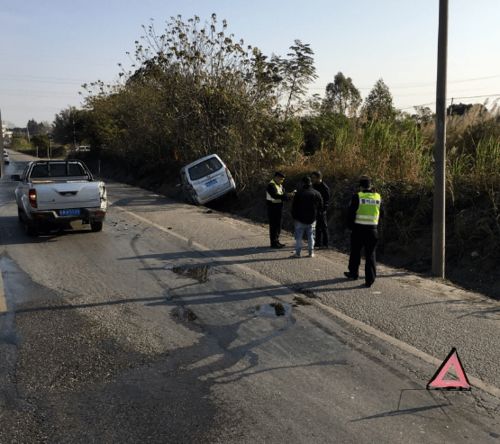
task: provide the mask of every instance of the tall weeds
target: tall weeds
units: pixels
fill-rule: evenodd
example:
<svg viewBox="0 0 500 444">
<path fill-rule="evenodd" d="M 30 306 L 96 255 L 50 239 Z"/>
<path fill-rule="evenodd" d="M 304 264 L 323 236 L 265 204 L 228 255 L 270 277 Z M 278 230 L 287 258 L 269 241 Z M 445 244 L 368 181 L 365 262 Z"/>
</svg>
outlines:
<svg viewBox="0 0 500 444">
<path fill-rule="evenodd" d="M 311 169 L 321 169 L 327 176 L 352 178 L 362 174 L 368 174 L 381 183 L 403 182 L 410 185 L 429 186 L 433 180 L 433 158 L 434 124 L 421 125 L 410 117 L 398 120 L 381 120 L 364 123 L 353 120 L 331 120 L 331 126 L 322 130 L 322 138 L 318 149 L 313 155 L 301 158 L 293 165 L 287 166 L 290 172 L 303 170 L 305 165 Z M 447 150 L 448 183 L 451 190 L 461 185 L 471 186 L 481 191 L 500 186 L 500 114 L 496 108 L 489 114 L 473 109 L 464 116 L 453 116 L 448 119 Z"/>
</svg>

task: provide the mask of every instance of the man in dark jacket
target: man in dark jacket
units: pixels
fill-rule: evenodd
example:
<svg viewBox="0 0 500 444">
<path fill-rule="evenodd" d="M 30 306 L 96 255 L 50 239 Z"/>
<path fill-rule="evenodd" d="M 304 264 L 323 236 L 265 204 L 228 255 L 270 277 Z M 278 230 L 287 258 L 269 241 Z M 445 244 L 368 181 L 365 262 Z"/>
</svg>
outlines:
<svg viewBox="0 0 500 444">
<path fill-rule="evenodd" d="M 365 259 L 365 286 L 370 287 L 374 283 L 376 276 L 376 259 L 375 252 L 378 239 L 378 226 L 381 208 L 381 197 L 372 186 L 370 177 L 365 176 L 360 177 L 360 191 L 354 194 L 352 198 L 348 216 L 348 226 L 352 230 L 351 237 L 351 247 L 349 263 L 349 271 L 344 273 L 347 278 L 355 280 L 358 278 L 358 273 L 361 257 L 361 251 L 364 247 Z"/>
<path fill-rule="evenodd" d="M 266 189 L 266 198 L 269 224 L 270 244 L 271 248 L 283 248 L 285 245 L 280 242 L 279 238 L 281 231 L 282 220 L 283 202 L 293 197 L 293 193 L 286 193 L 283 184 L 285 178 L 284 174 L 280 172 L 276 172 L 273 179 L 269 183 Z"/>
<path fill-rule="evenodd" d="M 327 213 L 330 200 L 330 189 L 323 181 L 321 171 L 316 171 L 311 174 L 313 188 L 321 194 L 323 201 L 323 205 L 318 213 L 316 227 L 316 236 L 315 240 L 317 248 L 328 248 L 329 244 L 328 226 Z"/>
<path fill-rule="evenodd" d="M 308 241 L 309 257 L 314 257 L 314 231 L 318 212 L 323 206 L 323 200 L 320 193 L 312 188 L 312 182 L 310 177 L 304 177 L 302 181 L 303 186 L 294 197 L 292 205 L 292 216 L 295 222 L 295 238 L 296 242 L 295 257 L 300 257 L 302 246 L 302 239 L 305 231 Z"/>
</svg>

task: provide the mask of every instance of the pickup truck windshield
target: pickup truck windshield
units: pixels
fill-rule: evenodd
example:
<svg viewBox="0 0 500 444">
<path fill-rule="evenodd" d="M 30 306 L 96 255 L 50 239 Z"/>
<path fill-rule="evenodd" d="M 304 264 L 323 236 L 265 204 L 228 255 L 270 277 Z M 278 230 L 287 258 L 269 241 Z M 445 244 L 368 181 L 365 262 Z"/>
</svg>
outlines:
<svg viewBox="0 0 500 444">
<path fill-rule="evenodd" d="M 189 169 L 189 175 L 192 180 L 197 180 L 209 175 L 221 169 L 222 165 L 220 161 L 215 157 L 212 157 L 194 166 Z"/>
<path fill-rule="evenodd" d="M 84 169 L 80 164 L 76 163 L 49 163 L 51 164 L 46 163 L 44 164 L 38 164 L 33 167 L 30 177 L 33 178 L 50 178 L 77 177 L 87 177 L 87 174 Z"/>
</svg>

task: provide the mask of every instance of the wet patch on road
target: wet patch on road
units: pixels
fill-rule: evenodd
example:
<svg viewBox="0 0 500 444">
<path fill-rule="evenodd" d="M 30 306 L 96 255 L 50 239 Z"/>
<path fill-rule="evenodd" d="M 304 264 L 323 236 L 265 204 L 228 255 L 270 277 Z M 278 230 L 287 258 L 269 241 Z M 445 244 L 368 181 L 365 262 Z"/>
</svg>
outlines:
<svg viewBox="0 0 500 444">
<path fill-rule="evenodd" d="M 290 304 L 279 302 L 275 302 L 270 304 L 258 305 L 255 309 L 255 314 L 259 316 L 268 317 L 290 317 L 292 312 L 292 305 Z"/>
<path fill-rule="evenodd" d="M 197 316 L 190 308 L 181 306 L 176 306 L 172 312 L 172 316 L 177 319 L 187 322 L 193 322 L 197 320 L 198 318 Z"/>
<path fill-rule="evenodd" d="M 209 271 L 210 267 L 207 265 L 201 264 L 203 265 L 193 265 L 175 266 L 170 269 L 177 274 L 183 276 L 196 280 L 200 283 L 204 283 L 208 281 L 209 277 Z"/>
</svg>

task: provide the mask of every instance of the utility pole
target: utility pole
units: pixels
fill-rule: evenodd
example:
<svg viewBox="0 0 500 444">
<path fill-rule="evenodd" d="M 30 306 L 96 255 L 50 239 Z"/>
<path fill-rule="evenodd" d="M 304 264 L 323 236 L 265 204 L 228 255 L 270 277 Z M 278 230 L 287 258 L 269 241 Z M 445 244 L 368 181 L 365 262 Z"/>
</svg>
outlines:
<svg viewBox="0 0 500 444">
<path fill-rule="evenodd" d="M 76 151 L 76 139 L 75 122 L 74 117 L 72 118 L 73 130 L 73 139 L 74 147 L 74 151 Z"/>
<path fill-rule="evenodd" d="M 445 233 L 446 199 L 446 94 L 447 72 L 447 50 L 448 28 L 448 0 L 440 0 L 439 5 L 438 55 L 437 60 L 436 116 L 436 126 L 434 156 L 435 165 L 434 180 L 433 219 L 432 274 L 437 277 L 445 278 Z"/>
<path fill-rule="evenodd" d="M 4 178 L 4 171 L 5 167 L 4 160 L 3 151 L 4 147 L 3 130 L 3 125 L 1 115 L 1 109 L 0 112 L 0 148 L 1 152 L 0 159 L 0 178 Z"/>
</svg>

